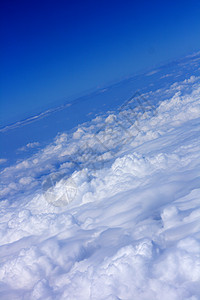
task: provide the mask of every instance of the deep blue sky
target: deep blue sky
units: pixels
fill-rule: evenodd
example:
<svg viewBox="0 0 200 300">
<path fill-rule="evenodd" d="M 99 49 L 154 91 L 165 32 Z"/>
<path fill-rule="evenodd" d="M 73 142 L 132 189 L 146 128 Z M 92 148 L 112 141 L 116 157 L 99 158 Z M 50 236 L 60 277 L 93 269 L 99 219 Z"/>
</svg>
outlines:
<svg viewBox="0 0 200 300">
<path fill-rule="evenodd" d="M 47 106 L 54 101 L 80 94 L 91 89 L 102 87 L 112 81 L 116 80 L 165 61 L 177 58 L 186 54 L 200 49 L 200 0 L 176 1 L 141 1 L 106 1 L 102 0 L 62 1 L 19 1 L 2 0 L 0 9 L 1 29 L 1 48 L 0 52 L 1 68 L 1 91 L 0 96 L 1 124 L 13 121 L 20 117 L 38 109 L 42 106 Z"/>
</svg>

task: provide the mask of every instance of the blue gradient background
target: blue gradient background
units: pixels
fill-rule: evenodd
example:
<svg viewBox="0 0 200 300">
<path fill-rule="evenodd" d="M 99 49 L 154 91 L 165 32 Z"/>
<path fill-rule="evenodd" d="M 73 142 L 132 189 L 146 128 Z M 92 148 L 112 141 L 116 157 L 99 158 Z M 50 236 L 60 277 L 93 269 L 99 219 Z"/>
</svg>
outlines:
<svg viewBox="0 0 200 300">
<path fill-rule="evenodd" d="M 182 56 L 186 54 L 200 49 L 200 1 L 193 0 L 187 1 L 99 1 L 9 1 L 1 1 L 1 48 L 0 58 L 1 69 L 0 116 L 2 125 L 15 121 L 45 107 L 51 106 L 56 101 L 63 99 L 69 99 L 108 84 L 113 81 L 122 79 L 136 72 Z"/>
</svg>

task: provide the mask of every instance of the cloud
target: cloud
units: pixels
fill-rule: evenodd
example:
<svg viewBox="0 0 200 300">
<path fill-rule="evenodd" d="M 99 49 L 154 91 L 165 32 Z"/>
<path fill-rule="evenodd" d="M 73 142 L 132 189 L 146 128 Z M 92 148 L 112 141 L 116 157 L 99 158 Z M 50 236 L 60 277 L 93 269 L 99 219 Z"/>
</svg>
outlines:
<svg viewBox="0 0 200 300">
<path fill-rule="evenodd" d="M 7 161 L 7 159 L 3 158 L 1 158 L 0 161 L 0 165 L 6 163 Z"/>
<path fill-rule="evenodd" d="M 162 76 L 161 75 L 161 79 L 167 78 L 173 76 L 173 74 L 166 74 Z"/>
<path fill-rule="evenodd" d="M 147 73 L 146 76 L 151 76 L 159 72 L 159 69 L 155 70 L 152 71 Z"/>
<path fill-rule="evenodd" d="M 51 114 L 56 113 L 58 111 L 63 110 L 63 109 L 72 105 L 72 102 L 64 105 L 59 106 L 55 108 L 49 109 L 45 111 L 40 113 L 37 115 L 32 116 L 28 118 L 9 125 L 3 126 L 5 127 L 0 128 L 0 132 L 4 133 L 10 130 L 18 128 L 34 122 L 38 120 L 38 119 L 42 119 L 46 117 Z"/>
<path fill-rule="evenodd" d="M 31 142 L 26 145 L 18 149 L 20 151 L 28 151 L 26 150 L 30 149 L 34 148 L 39 147 L 40 143 L 38 142 Z"/>
<path fill-rule="evenodd" d="M 185 79 L 184 82 L 185 83 L 193 83 L 199 78 L 196 78 L 193 74 L 189 79 Z"/>
<path fill-rule="evenodd" d="M 70 133 L 59 133 L 47 147 L 38 150 L 34 155 L 2 170 L 0 174 L 1 189 L 0 234 L 0 259 L 1 263 L 0 274 L 0 299 L 80 299 L 80 294 L 83 299 L 133 299 L 133 294 L 136 299 L 199 299 L 200 262 L 199 257 L 200 242 L 199 235 L 200 198 L 199 180 L 200 158 L 200 78 L 196 76 L 160 89 L 143 94 L 139 99 L 133 98 L 118 109 L 97 117 L 90 122 L 81 124 Z M 30 142 L 25 148 L 37 146 Z"/>
</svg>

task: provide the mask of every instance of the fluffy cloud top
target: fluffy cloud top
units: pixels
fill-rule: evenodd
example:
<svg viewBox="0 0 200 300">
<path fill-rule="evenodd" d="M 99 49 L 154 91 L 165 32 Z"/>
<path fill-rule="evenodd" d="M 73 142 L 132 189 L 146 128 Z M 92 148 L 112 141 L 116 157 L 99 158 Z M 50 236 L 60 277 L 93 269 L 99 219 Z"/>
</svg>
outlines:
<svg viewBox="0 0 200 300">
<path fill-rule="evenodd" d="M 24 299 L 73 300 L 77 299 L 88 300 L 110 299 L 173 300 L 187 299 L 196 300 L 200 298 L 199 284 L 200 280 L 200 182 L 199 178 L 200 162 L 200 77 L 192 76 L 181 82 L 177 82 L 169 88 L 164 88 L 141 95 L 141 99 L 146 99 L 146 104 L 133 106 L 134 99 L 130 100 L 124 107 L 98 117 L 89 123 L 82 124 L 71 133 L 63 133 L 58 135 L 53 142 L 29 158 L 4 169 L 1 173 L 0 256 L 0 296 L 2 300 Z M 159 99 L 157 107 L 150 106 L 152 99 Z"/>
</svg>

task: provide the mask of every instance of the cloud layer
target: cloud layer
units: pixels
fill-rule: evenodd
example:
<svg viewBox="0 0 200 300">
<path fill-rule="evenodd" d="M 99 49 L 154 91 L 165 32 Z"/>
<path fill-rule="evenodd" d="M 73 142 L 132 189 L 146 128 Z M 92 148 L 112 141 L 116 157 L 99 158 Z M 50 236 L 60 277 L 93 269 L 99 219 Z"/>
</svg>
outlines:
<svg viewBox="0 0 200 300">
<path fill-rule="evenodd" d="M 1 173 L 0 258 L 0 296 L 1 300 L 26 299 L 73 299 L 91 300 L 104 299 L 120 299 L 163 300 L 176 300 L 185 299 L 196 300 L 200 298 L 200 175 L 200 77 L 191 75 L 181 82 L 176 82 L 168 88 L 162 88 L 139 96 L 140 105 L 135 105 L 136 98 L 131 99 L 118 109 L 95 118 L 89 123 L 80 124 L 74 131 L 57 135 L 53 142 L 29 158 L 4 169 Z M 151 105 L 152 100 L 158 99 L 156 108 Z"/>
</svg>

